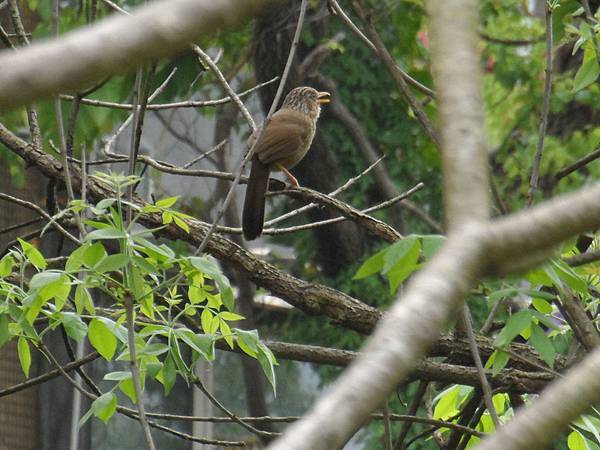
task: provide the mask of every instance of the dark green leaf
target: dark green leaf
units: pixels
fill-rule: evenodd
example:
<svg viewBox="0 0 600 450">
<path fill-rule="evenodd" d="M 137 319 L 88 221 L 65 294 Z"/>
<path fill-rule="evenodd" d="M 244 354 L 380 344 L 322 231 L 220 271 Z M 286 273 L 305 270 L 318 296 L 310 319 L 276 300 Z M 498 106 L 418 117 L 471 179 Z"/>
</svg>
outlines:
<svg viewBox="0 0 600 450">
<path fill-rule="evenodd" d="M 522 331 L 530 325 L 532 316 L 530 311 L 526 310 L 522 310 L 510 316 L 505 326 L 495 340 L 495 345 L 499 347 L 503 347 L 511 343 L 515 337 L 519 335 Z"/>
<path fill-rule="evenodd" d="M 543 360 L 547 363 L 549 367 L 554 368 L 554 360 L 556 352 L 552 343 L 541 328 L 537 325 L 532 323 L 531 326 L 531 336 L 529 340 L 530 343 L 540 355 Z"/>
<path fill-rule="evenodd" d="M 165 395 L 168 395 L 175 383 L 176 377 L 176 367 L 173 358 L 171 357 L 171 353 L 169 353 L 164 362 L 162 369 L 162 374 L 160 378 L 164 387 Z"/>
<path fill-rule="evenodd" d="M 68 336 L 69 336 L 77 342 L 80 342 L 86 335 L 88 331 L 88 327 L 82 320 L 79 315 L 71 312 L 61 312 L 59 314 L 60 320 L 63 325 Z"/>
<path fill-rule="evenodd" d="M 9 325 L 9 316 L 6 314 L 0 314 L 0 348 L 8 341 L 10 337 L 9 328 L 8 323 Z"/>
</svg>

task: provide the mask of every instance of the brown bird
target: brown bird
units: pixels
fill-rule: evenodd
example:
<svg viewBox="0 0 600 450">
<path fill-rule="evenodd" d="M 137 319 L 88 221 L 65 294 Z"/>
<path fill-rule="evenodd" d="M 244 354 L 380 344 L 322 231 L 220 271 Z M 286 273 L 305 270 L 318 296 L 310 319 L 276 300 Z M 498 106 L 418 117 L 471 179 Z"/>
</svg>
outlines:
<svg viewBox="0 0 600 450">
<path fill-rule="evenodd" d="M 284 172 L 293 187 L 299 187 L 298 181 L 288 170 L 300 162 L 306 154 L 310 147 L 315 133 L 316 123 L 320 113 L 321 105 L 329 102 L 330 94 L 326 92 L 320 92 L 310 87 L 297 87 L 289 92 L 284 101 L 282 106 L 272 117 L 255 148 L 244 204 L 242 220 L 242 226 L 243 234 L 246 240 L 253 240 L 261 235 L 264 223 L 265 201 L 265 195 L 267 190 L 270 171 L 278 170 Z M 250 149 L 260 130 L 257 130 L 249 140 Z"/>
</svg>

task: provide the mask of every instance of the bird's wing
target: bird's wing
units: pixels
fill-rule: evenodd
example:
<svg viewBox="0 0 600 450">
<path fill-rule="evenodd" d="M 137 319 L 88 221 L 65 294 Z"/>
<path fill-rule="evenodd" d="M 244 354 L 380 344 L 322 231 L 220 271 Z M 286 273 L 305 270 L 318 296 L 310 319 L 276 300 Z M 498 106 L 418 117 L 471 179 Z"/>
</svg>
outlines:
<svg viewBox="0 0 600 450">
<path fill-rule="evenodd" d="M 310 136 L 311 130 L 311 123 L 309 119 L 293 111 L 285 110 L 281 110 L 274 114 L 258 144 L 255 153 L 263 164 L 269 164 L 279 162 L 288 158 L 305 147 Z"/>
</svg>

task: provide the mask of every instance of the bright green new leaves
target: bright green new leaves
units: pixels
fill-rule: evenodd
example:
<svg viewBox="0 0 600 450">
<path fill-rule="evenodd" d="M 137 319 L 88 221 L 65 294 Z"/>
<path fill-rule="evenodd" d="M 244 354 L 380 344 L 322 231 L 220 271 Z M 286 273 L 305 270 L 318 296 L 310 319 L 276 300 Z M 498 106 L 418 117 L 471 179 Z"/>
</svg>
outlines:
<svg viewBox="0 0 600 450">
<path fill-rule="evenodd" d="M 31 244 L 19 238 L 18 240 L 25 255 L 28 261 L 35 267 L 40 270 L 44 270 L 47 266 L 47 263 L 40 251 Z"/>
<path fill-rule="evenodd" d="M 25 376 L 29 378 L 29 372 L 31 365 L 31 353 L 30 349 L 29 344 L 26 338 L 20 337 L 18 340 L 17 345 L 18 355 L 22 370 Z"/>
<path fill-rule="evenodd" d="M 6 255 L 1 259 L 0 260 L 0 277 L 5 277 L 11 274 L 13 268 L 17 263 L 12 255 L 10 253 Z"/>
<path fill-rule="evenodd" d="M 410 235 L 396 242 L 367 259 L 355 274 L 353 279 L 361 279 L 377 273 L 379 273 L 387 278 L 389 284 L 390 292 L 394 293 L 402 282 L 403 282 L 414 272 L 420 267 L 419 258 L 430 259 L 438 250 L 445 240 L 444 236 L 434 235 Z"/>
<path fill-rule="evenodd" d="M 234 293 L 229 281 L 213 257 L 179 255 L 165 243 L 157 244 L 149 240 L 155 230 L 146 230 L 135 223 L 142 213 L 161 213 L 165 224 L 173 222 L 188 232 L 185 220 L 191 217 L 168 209 L 175 204 L 176 198 L 161 199 L 154 205 L 140 206 L 127 203 L 121 194 L 126 186 L 137 182 L 139 178 L 96 174 L 104 182 L 111 183 L 119 195 L 115 198 L 102 200 L 93 206 L 81 201 L 71 203 L 70 210 L 80 212 L 86 210 L 86 224 L 93 229 L 65 260 L 64 269 L 55 263 L 50 270 L 44 256 L 30 243 L 23 241 L 0 260 L 0 347 L 16 336 L 18 354 L 23 372 L 28 377 L 32 361 L 31 348 L 48 332 L 62 326 L 68 337 L 78 342 L 87 336 L 92 346 L 105 359 L 129 368 L 130 352 L 125 325 L 125 300 L 133 299 L 135 327 L 133 331 L 142 388 L 154 379 L 162 384 L 167 394 L 172 390 L 178 375 L 188 382 L 193 375 L 192 367 L 201 358 L 208 361 L 215 360 L 215 342 L 223 339 L 232 350 L 237 343 L 244 352 L 258 360 L 274 390 L 276 385 L 274 368 L 277 363 L 272 352 L 259 340 L 257 331 L 231 329 L 232 324 L 243 319 L 235 310 Z M 106 422 L 116 412 L 117 400 L 113 390 L 119 389 L 135 402 L 135 391 L 131 370 L 118 370 L 105 375 L 105 380 L 116 383 L 110 391 L 97 398 L 81 423 L 95 416 Z M 122 219 L 122 212 L 130 207 L 135 217 L 128 223 Z M 96 310 L 92 296 L 102 295 L 103 308 Z M 181 318 L 189 318 L 196 323 L 194 329 L 185 326 Z M 145 323 L 145 317 L 152 320 L 151 324 Z"/>
<path fill-rule="evenodd" d="M 105 423 L 107 423 L 116 411 L 117 403 L 117 398 L 115 394 L 111 392 L 107 392 L 94 400 L 89 411 L 82 417 L 79 423 L 80 427 L 87 422 L 92 415 L 100 419 Z"/>
<path fill-rule="evenodd" d="M 117 339 L 114 333 L 114 323 L 104 318 L 92 320 L 89 325 L 88 337 L 92 345 L 106 360 L 110 360 L 113 358 L 117 345 Z"/>
<path fill-rule="evenodd" d="M 595 82 L 600 74 L 600 64 L 598 63 L 598 59 L 591 36 L 592 32 L 589 32 L 584 48 L 584 54 L 583 61 L 575 76 L 573 83 L 573 92 L 577 92 Z M 584 30 L 589 30 L 589 26 L 583 21 L 581 29 Z"/>
<path fill-rule="evenodd" d="M 468 397 L 473 390 L 472 387 L 457 385 L 455 385 L 439 393 L 434 399 L 435 406 L 433 416 L 434 419 L 446 420 L 452 418 L 459 412 L 459 408 Z"/>
<path fill-rule="evenodd" d="M 234 309 L 234 299 L 232 290 L 228 279 L 222 272 L 214 260 L 206 255 L 202 257 L 190 257 L 189 259 L 193 267 L 194 267 L 214 280 L 218 287 L 221 295 L 221 299 L 226 308 L 231 311 Z"/>
</svg>

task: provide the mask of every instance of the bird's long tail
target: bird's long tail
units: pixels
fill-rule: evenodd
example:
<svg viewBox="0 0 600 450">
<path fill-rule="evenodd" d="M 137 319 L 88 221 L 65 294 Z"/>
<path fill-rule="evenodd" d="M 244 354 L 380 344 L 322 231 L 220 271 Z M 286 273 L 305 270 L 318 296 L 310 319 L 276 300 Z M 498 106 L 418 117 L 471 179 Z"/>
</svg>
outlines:
<svg viewBox="0 0 600 450">
<path fill-rule="evenodd" d="M 268 184 L 270 171 L 268 166 L 260 162 L 257 156 L 253 156 L 252 165 L 248 183 L 247 185 L 242 218 L 242 229 L 245 240 L 253 240 L 260 236 L 263 230 L 265 209 L 265 196 Z"/>
</svg>

